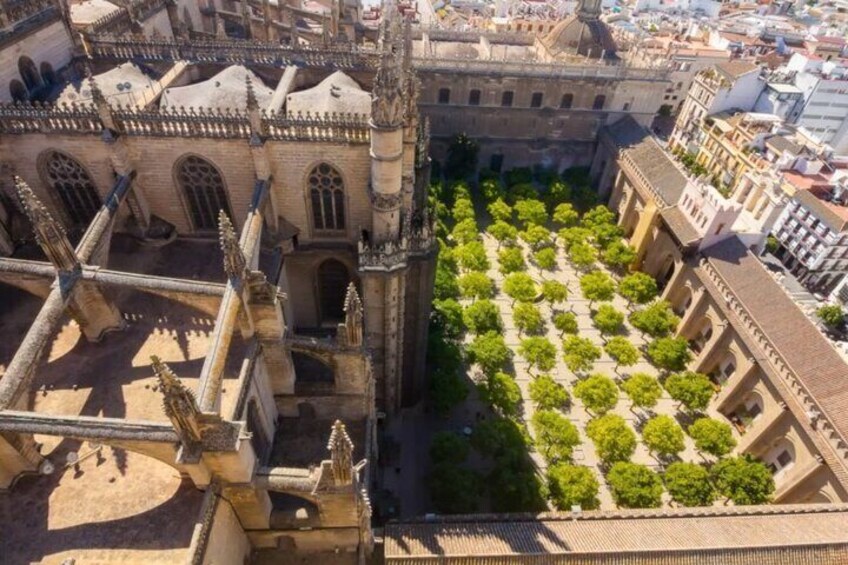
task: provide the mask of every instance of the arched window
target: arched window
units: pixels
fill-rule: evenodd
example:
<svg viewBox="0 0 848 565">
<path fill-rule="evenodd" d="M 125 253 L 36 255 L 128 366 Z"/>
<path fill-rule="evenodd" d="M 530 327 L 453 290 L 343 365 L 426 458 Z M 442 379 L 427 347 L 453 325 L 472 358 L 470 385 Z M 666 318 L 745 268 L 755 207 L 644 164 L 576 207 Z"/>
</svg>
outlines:
<svg viewBox="0 0 848 565">
<path fill-rule="evenodd" d="M 23 83 L 19 80 L 15 79 L 10 82 L 9 89 L 12 100 L 16 102 L 25 102 L 28 98 L 28 93 L 26 88 Z"/>
<path fill-rule="evenodd" d="M 21 56 L 18 61 L 18 67 L 19 73 L 27 89 L 30 93 L 38 88 L 42 85 L 41 78 L 35 64 L 29 57 Z"/>
<path fill-rule="evenodd" d="M 601 110 L 604 108 L 606 96 L 604 95 L 597 95 L 594 100 L 593 105 L 593 110 Z"/>
<path fill-rule="evenodd" d="M 348 270 L 344 264 L 334 259 L 328 259 L 319 266 L 317 272 L 317 289 L 319 301 L 319 312 L 322 323 L 336 323 L 344 319 L 344 302 L 348 285 L 350 281 Z"/>
<path fill-rule="evenodd" d="M 76 227 L 83 227 L 87 226 L 99 210 L 102 204 L 100 197 L 92 180 L 84 168 L 73 158 L 59 151 L 50 151 L 44 156 L 42 170 L 45 182 L 59 198 L 63 205 L 71 224 Z"/>
<path fill-rule="evenodd" d="M 52 66 L 49 62 L 42 62 L 40 66 L 40 73 L 43 83 L 47 86 L 53 86 L 56 82 L 56 78 L 55 73 Z"/>
<path fill-rule="evenodd" d="M 567 93 L 562 95 L 560 105 L 560 109 L 571 109 L 573 102 L 573 94 Z"/>
<path fill-rule="evenodd" d="M 344 182 L 338 171 L 327 163 L 321 163 L 310 172 L 308 179 L 308 186 L 314 229 L 318 231 L 339 231 L 345 229 L 344 188 Z"/>
<path fill-rule="evenodd" d="M 220 210 L 224 210 L 228 217 L 233 217 L 229 206 L 222 176 L 216 167 L 205 159 L 195 156 L 188 156 L 178 163 L 176 176 L 184 195 L 194 228 L 198 231 L 212 231 L 217 229 Z"/>
</svg>

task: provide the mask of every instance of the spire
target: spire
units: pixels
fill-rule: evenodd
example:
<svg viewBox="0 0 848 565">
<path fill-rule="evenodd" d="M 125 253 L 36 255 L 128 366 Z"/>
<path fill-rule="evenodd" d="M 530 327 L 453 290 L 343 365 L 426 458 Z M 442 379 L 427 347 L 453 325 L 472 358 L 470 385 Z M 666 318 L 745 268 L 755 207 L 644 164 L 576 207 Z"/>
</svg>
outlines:
<svg viewBox="0 0 848 565">
<path fill-rule="evenodd" d="M 220 243 L 223 253 L 223 264 L 225 272 L 230 279 L 241 279 L 247 269 L 246 260 L 242 251 L 234 228 L 230 220 L 223 209 L 219 211 L 219 225 Z"/>
<path fill-rule="evenodd" d="M 246 104 L 248 110 L 254 110 L 259 108 L 258 101 L 256 97 L 255 93 L 250 76 L 250 72 L 249 70 L 245 76 L 246 88 Z"/>
<path fill-rule="evenodd" d="M 347 433 L 345 425 L 339 420 L 336 420 L 333 425 L 327 448 L 331 454 L 332 469 L 334 481 L 337 486 L 350 484 L 353 479 L 353 445 Z"/>
<path fill-rule="evenodd" d="M 390 48 L 384 45 L 377 73 L 375 77 L 372 95 L 371 121 L 376 126 L 388 128 L 396 128 L 402 126 L 403 116 L 403 88 L 402 79 L 397 57 Z"/>
<path fill-rule="evenodd" d="M 165 413 L 171 421 L 183 444 L 197 444 L 201 439 L 201 434 L 198 422 L 199 411 L 193 393 L 187 389 L 171 369 L 156 356 L 151 356 L 152 366 L 159 383 L 159 387 L 163 395 L 163 408 Z"/>
<path fill-rule="evenodd" d="M 18 196 L 22 206 L 32 225 L 37 242 L 57 270 L 62 271 L 73 271 L 79 268 L 80 263 L 62 227 L 51 215 L 47 209 L 22 178 L 15 176 L 15 183 Z"/>
<path fill-rule="evenodd" d="M 352 281 L 348 287 L 344 304 L 345 320 L 344 324 L 345 328 L 346 344 L 352 347 L 359 347 L 362 343 L 362 332 L 363 310 L 362 303 L 355 286 Z"/>
</svg>

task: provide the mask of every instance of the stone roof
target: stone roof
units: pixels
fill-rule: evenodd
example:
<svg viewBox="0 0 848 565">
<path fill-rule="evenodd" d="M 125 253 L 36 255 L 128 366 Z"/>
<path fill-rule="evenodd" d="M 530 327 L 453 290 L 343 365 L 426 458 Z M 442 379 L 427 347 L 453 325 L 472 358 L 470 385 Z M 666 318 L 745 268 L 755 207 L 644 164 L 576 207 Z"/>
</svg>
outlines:
<svg viewBox="0 0 848 565">
<path fill-rule="evenodd" d="M 848 229 L 848 208 L 843 207 L 826 201 L 821 198 L 811 190 L 801 189 L 795 193 L 794 198 L 814 213 L 823 223 L 836 232 L 840 233 Z"/>
<path fill-rule="evenodd" d="M 305 112 L 317 113 L 334 112 L 338 113 L 370 115 L 371 107 L 371 97 L 370 93 L 362 89 L 356 81 L 341 71 L 336 71 L 314 87 L 289 94 L 286 99 L 286 112 L 291 113 Z"/>
<path fill-rule="evenodd" d="M 620 148 L 624 148 L 632 146 L 644 140 L 649 134 L 645 128 L 636 122 L 634 118 L 628 114 L 614 123 L 603 128 L 603 131 L 609 135 L 616 147 Z"/>
<path fill-rule="evenodd" d="M 715 65 L 717 70 L 726 76 L 729 80 L 734 80 L 753 71 L 756 71 L 760 68 L 755 64 L 747 61 L 737 60 L 733 60 L 726 62 L 718 63 Z"/>
<path fill-rule="evenodd" d="M 161 98 L 160 107 L 211 108 L 225 110 L 229 108 L 242 110 L 247 107 L 247 91 L 246 80 L 249 76 L 260 108 L 267 108 L 274 91 L 266 86 L 257 75 L 242 65 L 231 65 L 207 80 L 186 86 L 168 88 L 163 93 Z"/>
<path fill-rule="evenodd" d="M 89 25 L 101 18 L 109 15 L 120 10 L 119 6 L 106 0 L 84 0 L 70 5 L 70 15 L 73 23 L 79 25 Z"/>
<path fill-rule="evenodd" d="M 680 207 L 676 205 L 661 211 L 661 216 L 671 231 L 681 244 L 685 246 L 696 242 L 701 239 L 701 236 L 691 223 Z"/>
<path fill-rule="evenodd" d="M 783 135 L 775 135 L 766 139 L 765 142 L 766 146 L 777 152 L 788 152 L 793 155 L 799 155 L 804 148 Z"/>
<path fill-rule="evenodd" d="M 611 33 L 605 23 L 595 18 L 583 18 L 575 13 L 560 22 L 541 40 L 542 45 L 547 49 L 549 56 L 554 57 L 580 55 L 595 58 L 599 58 L 603 54 L 605 58 L 614 58 L 616 50 L 616 45 Z"/>
<path fill-rule="evenodd" d="M 723 564 L 837 564 L 848 549 L 848 504 L 829 505 L 784 505 L 749 507 L 716 507 L 693 509 L 636 510 L 610 512 L 556 513 L 535 515 L 492 515 L 441 517 L 429 521 L 386 524 L 385 529 L 385 556 L 387 564 L 418 560 L 431 556 L 439 556 L 439 563 L 587 563 L 657 565 L 689 563 L 702 565 Z"/>
<path fill-rule="evenodd" d="M 848 365 L 808 317 L 802 312 L 797 304 L 786 294 L 761 263 L 744 245 L 738 238 L 732 237 L 707 248 L 703 253 L 710 265 L 715 269 L 774 348 L 779 352 L 791 371 L 817 403 L 828 420 L 843 438 L 848 438 Z"/>
<path fill-rule="evenodd" d="M 93 77 L 98 87 L 111 105 L 133 105 L 153 97 L 153 92 L 156 79 L 149 76 L 140 68 L 133 63 L 127 62 Z M 85 78 L 82 82 L 68 84 L 57 98 L 57 103 L 78 103 L 92 100 L 90 80 Z"/>
<path fill-rule="evenodd" d="M 627 150 L 627 154 L 631 157 L 635 165 L 646 179 L 660 195 L 664 201 L 663 205 L 672 205 L 678 202 L 687 183 L 687 178 L 664 149 L 652 137 L 648 138 Z"/>
</svg>

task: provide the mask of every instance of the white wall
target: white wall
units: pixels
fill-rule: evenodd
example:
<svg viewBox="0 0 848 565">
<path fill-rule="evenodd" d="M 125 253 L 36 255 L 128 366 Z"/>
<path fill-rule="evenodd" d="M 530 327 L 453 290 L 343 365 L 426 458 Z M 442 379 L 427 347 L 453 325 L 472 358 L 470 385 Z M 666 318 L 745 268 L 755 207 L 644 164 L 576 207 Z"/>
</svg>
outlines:
<svg viewBox="0 0 848 565">
<path fill-rule="evenodd" d="M 26 56 L 33 60 L 38 70 L 43 62 L 48 62 L 55 72 L 69 64 L 74 46 L 71 38 L 62 22 L 56 21 L 0 51 L 0 101 L 7 102 L 12 100 L 9 88 L 10 82 L 16 79 L 23 82 L 18 70 L 18 61 L 20 57 Z"/>
</svg>

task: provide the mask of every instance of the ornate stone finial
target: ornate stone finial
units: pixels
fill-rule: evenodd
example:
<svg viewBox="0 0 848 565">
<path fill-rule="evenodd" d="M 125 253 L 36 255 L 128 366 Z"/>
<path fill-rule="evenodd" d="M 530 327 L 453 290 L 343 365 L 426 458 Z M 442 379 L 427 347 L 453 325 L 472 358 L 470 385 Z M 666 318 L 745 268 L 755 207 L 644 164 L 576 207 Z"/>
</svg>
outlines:
<svg viewBox="0 0 848 565">
<path fill-rule="evenodd" d="M 388 128 L 401 127 L 403 120 L 403 83 L 397 57 L 388 48 L 384 47 L 378 69 L 375 78 L 372 93 L 371 121 L 376 126 Z"/>
<path fill-rule="evenodd" d="M 171 369 L 156 356 L 151 356 L 152 366 L 159 383 L 159 387 L 163 395 L 163 408 L 165 413 L 171 421 L 183 444 L 197 444 L 201 439 L 201 434 L 198 422 L 199 411 L 193 393 L 187 389 Z"/>
<path fill-rule="evenodd" d="M 259 108 L 258 101 L 256 97 L 249 71 L 248 72 L 245 77 L 247 97 L 247 110 L 255 110 Z"/>
<path fill-rule="evenodd" d="M 419 169 L 425 166 L 429 157 L 430 133 L 430 127 L 429 118 L 424 117 L 418 127 L 416 142 L 416 165 Z"/>
<path fill-rule="evenodd" d="M 241 279 L 247 269 L 246 260 L 242 251 L 234 228 L 230 220 L 223 209 L 219 211 L 219 225 L 220 243 L 223 253 L 223 264 L 225 272 L 230 279 Z"/>
<path fill-rule="evenodd" d="M 88 80 L 91 95 L 93 102 L 99 106 L 103 104 L 107 103 L 105 96 L 99 87 L 94 77 L 89 73 Z"/>
<path fill-rule="evenodd" d="M 22 178 L 15 176 L 16 191 L 21 204 L 33 227 L 35 237 L 37 242 L 53 265 L 60 271 L 73 271 L 79 268 L 80 263 L 71 244 L 63 228 L 53 217 L 27 184 Z"/>
<path fill-rule="evenodd" d="M 351 484 L 353 479 L 353 444 L 348 435 L 345 426 L 340 420 L 336 420 L 333 425 L 327 448 L 331 454 L 332 469 L 334 481 L 337 486 Z"/>
<path fill-rule="evenodd" d="M 344 304 L 345 320 L 344 324 L 345 328 L 346 344 L 352 347 L 359 347 L 362 343 L 363 329 L 362 325 L 363 319 L 363 308 L 362 303 L 355 286 L 351 281 L 347 290 Z"/>
</svg>

